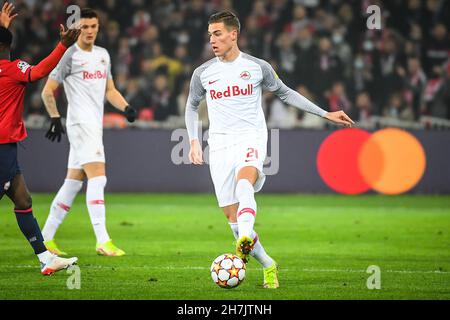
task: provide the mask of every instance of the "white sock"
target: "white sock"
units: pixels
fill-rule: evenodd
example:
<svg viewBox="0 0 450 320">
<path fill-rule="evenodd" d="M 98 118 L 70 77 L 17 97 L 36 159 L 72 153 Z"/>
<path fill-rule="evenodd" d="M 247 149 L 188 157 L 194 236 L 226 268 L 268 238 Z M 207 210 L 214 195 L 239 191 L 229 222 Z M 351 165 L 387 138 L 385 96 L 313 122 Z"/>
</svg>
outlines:
<svg viewBox="0 0 450 320">
<path fill-rule="evenodd" d="M 263 268 L 267 268 L 273 265 L 274 261 L 266 252 L 264 248 L 259 240 L 259 237 L 257 233 L 253 230 L 251 236 L 254 240 L 254 247 L 250 254 L 252 256 L 261 264 Z M 233 223 L 229 222 L 230 227 L 236 240 L 237 238 L 238 240 L 238 223 Z"/>
<path fill-rule="evenodd" d="M 44 253 L 37 254 L 37 256 L 40 262 L 44 264 L 48 264 L 51 260 L 52 259 L 53 259 L 55 255 L 54 255 L 47 250 L 48 251 L 42 252 Z"/>
<path fill-rule="evenodd" d="M 82 188 L 83 182 L 78 180 L 66 179 L 54 199 L 51 205 L 50 212 L 42 232 L 45 241 L 53 239 L 58 228 L 65 218 L 69 211 L 77 194 Z"/>
<path fill-rule="evenodd" d="M 89 213 L 92 225 L 97 239 L 97 243 L 101 244 L 109 240 L 110 238 L 106 229 L 105 207 L 104 200 L 104 190 L 107 180 L 106 176 L 99 176 L 88 180 L 86 196 L 86 200 Z"/>
<path fill-rule="evenodd" d="M 240 179 L 237 184 L 235 193 L 239 203 L 237 214 L 237 220 L 239 233 L 239 237 L 247 236 L 250 237 L 253 230 L 255 221 L 257 205 L 254 196 L 254 189 L 251 183 L 246 179 Z"/>
</svg>

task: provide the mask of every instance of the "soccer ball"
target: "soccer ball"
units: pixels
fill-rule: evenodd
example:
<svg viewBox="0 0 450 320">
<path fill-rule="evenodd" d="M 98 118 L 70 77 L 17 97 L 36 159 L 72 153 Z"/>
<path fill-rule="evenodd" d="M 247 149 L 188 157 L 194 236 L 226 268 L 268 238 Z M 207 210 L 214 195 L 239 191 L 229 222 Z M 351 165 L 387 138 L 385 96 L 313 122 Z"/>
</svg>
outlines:
<svg viewBox="0 0 450 320">
<path fill-rule="evenodd" d="M 217 257 L 213 262 L 210 269 L 212 278 L 215 283 L 222 288 L 230 289 L 236 287 L 244 280 L 246 272 L 246 266 L 244 262 L 237 256 L 232 254 L 224 254 Z"/>
</svg>

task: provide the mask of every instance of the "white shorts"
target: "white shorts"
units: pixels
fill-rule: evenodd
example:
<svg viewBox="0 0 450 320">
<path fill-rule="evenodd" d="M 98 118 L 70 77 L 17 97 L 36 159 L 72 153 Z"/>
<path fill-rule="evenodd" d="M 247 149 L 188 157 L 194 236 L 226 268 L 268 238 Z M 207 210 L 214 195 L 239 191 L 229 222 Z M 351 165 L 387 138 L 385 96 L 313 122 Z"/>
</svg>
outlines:
<svg viewBox="0 0 450 320">
<path fill-rule="evenodd" d="M 266 178 L 263 172 L 263 167 L 267 152 L 267 132 L 264 132 L 259 135 L 254 134 L 236 135 L 221 135 L 215 134 L 208 139 L 209 147 L 209 161 L 210 171 L 219 207 L 223 207 L 238 203 L 238 200 L 235 195 L 235 191 L 237 183 L 237 176 L 241 168 L 249 166 L 254 167 L 258 170 L 259 175 L 254 187 L 255 192 L 261 191 Z"/>
<path fill-rule="evenodd" d="M 105 163 L 105 158 L 103 142 L 103 129 L 91 125 L 79 124 L 67 126 L 67 134 L 70 144 L 70 149 L 68 163 L 68 168 L 73 169 L 82 169 L 82 166 L 88 163 L 97 162 L 101 162 Z"/>
</svg>

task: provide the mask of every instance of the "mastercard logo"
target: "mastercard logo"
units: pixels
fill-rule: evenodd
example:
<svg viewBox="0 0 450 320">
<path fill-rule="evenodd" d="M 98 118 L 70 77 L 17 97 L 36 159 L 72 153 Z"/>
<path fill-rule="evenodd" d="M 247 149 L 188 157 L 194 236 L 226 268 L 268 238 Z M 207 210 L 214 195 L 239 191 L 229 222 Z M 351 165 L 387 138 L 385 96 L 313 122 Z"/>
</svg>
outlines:
<svg viewBox="0 0 450 320">
<path fill-rule="evenodd" d="M 372 189 L 382 194 L 395 195 L 407 192 L 419 183 L 425 171 L 426 165 L 426 154 L 420 142 L 412 134 L 400 129 L 390 128 L 371 133 L 361 129 L 352 128 L 337 131 L 329 135 L 320 146 L 317 157 L 317 166 L 319 174 L 323 180 L 330 188 L 339 193 L 354 195 L 363 193 Z"/>
</svg>

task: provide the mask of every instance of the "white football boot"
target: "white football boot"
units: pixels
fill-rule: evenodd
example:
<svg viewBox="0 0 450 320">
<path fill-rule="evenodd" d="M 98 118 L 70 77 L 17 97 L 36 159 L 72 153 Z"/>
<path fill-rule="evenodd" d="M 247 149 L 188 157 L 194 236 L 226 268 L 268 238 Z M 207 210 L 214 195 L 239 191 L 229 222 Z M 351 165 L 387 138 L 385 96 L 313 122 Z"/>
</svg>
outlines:
<svg viewBox="0 0 450 320">
<path fill-rule="evenodd" d="M 41 263 L 42 267 L 41 270 L 41 274 L 44 275 L 51 275 L 56 272 L 67 268 L 77 263 L 78 259 L 77 257 L 67 258 L 62 258 L 55 255 L 52 256 L 47 263 Z"/>
</svg>

